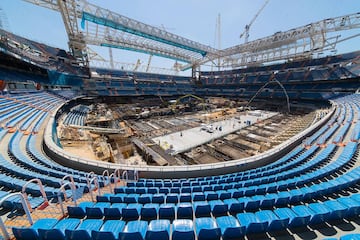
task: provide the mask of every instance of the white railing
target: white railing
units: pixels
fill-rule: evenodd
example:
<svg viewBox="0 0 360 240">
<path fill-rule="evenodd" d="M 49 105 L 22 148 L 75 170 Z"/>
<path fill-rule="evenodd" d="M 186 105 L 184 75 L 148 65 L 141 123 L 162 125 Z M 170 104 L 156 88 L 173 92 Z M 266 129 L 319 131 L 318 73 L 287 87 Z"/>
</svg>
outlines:
<svg viewBox="0 0 360 240">
<path fill-rule="evenodd" d="M 91 199 L 94 203 L 94 199 L 93 194 L 92 192 L 97 190 L 98 191 L 98 195 L 101 195 L 101 192 L 98 180 L 98 176 L 93 172 L 89 172 L 86 178 L 87 184 L 91 198 Z M 92 188 L 92 184 L 94 184 L 94 188 Z"/>
<path fill-rule="evenodd" d="M 111 184 L 111 180 L 113 176 L 114 175 L 110 175 L 108 170 L 104 170 L 102 175 L 101 178 L 104 183 L 104 187 L 108 186 L 111 193 L 113 193 L 113 190 Z"/>
<path fill-rule="evenodd" d="M 20 197 L 22 206 L 24 210 L 28 221 L 31 226 L 33 223 L 33 219 L 32 219 L 28 205 L 22 193 L 18 192 L 16 193 L 12 193 L 8 195 L 7 195 L 0 200 L 0 206 L 2 205 L 4 201 L 15 196 L 16 196 Z M 9 238 L 10 240 L 10 236 L 6 229 L 6 227 L 1 217 L 0 219 L 0 227 L 3 233 L 4 239 L 8 240 Z"/>
<path fill-rule="evenodd" d="M 31 183 L 37 183 L 39 185 L 40 191 L 41 194 L 44 200 L 44 203 L 42 204 L 48 204 L 48 200 L 45 192 L 44 189 L 43 185 L 40 179 L 32 179 L 30 180 L 24 184 L 22 188 L 22 192 L 21 192 L 27 204 L 31 212 L 32 210 L 32 208 L 30 203 L 28 199 L 28 197 L 26 191 L 27 186 Z"/>
<path fill-rule="evenodd" d="M 73 183 L 72 182 L 68 182 L 63 184 L 62 184 L 57 193 L 58 202 L 60 206 L 63 216 L 65 216 L 65 210 L 63 204 L 63 202 L 65 201 L 65 203 L 69 199 L 66 193 L 66 187 L 69 186 L 72 190 L 72 198 L 75 206 L 77 206 L 77 203 L 75 197 L 74 199 L 75 192 L 73 187 Z M 63 201 L 62 198 L 62 197 L 64 198 L 64 201 Z M 63 194 L 63 196 L 61 195 L 62 192 Z"/>
</svg>

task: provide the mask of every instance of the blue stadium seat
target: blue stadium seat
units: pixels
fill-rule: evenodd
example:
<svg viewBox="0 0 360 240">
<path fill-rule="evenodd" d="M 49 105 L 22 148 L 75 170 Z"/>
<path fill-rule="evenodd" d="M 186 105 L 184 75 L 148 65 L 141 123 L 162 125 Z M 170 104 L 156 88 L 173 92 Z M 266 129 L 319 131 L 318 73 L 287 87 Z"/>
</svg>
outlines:
<svg viewBox="0 0 360 240">
<path fill-rule="evenodd" d="M 182 202 L 191 202 L 191 193 L 181 193 L 179 196 L 179 200 L 180 204 Z"/>
<path fill-rule="evenodd" d="M 170 193 L 166 195 L 166 203 L 172 203 L 177 204 L 179 200 L 179 195 L 175 193 Z"/>
<path fill-rule="evenodd" d="M 111 196 L 107 195 L 103 194 L 105 195 L 97 195 L 96 198 L 96 202 L 110 202 L 110 197 Z"/>
<path fill-rule="evenodd" d="M 261 200 L 263 199 L 263 196 L 261 196 L 255 195 L 257 196 L 243 198 L 243 199 L 245 202 L 245 210 L 248 211 L 253 211 L 259 209 Z"/>
<path fill-rule="evenodd" d="M 165 202 L 165 194 L 158 193 L 160 194 L 154 194 L 152 198 L 152 203 L 156 203 L 161 204 Z"/>
<path fill-rule="evenodd" d="M 152 220 L 157 219 L 159 208 L 159 204 L 150 203 L 146 203 L 141 209 L 140 216 L 141 214 L 141 219 L 144 220 L 148 221 Z"/>
<path fill-rule="evenodd" d="M 219 197 L 217 193 L 214 191 L 206 191 L 205 194 L 205 199 L 208 201 L 214 200 L 218 200 L 218 196 Z"/>
<path fill-rule="evenodd" d="M 246 234 L 258 233 L 266 231 L 267 227 L 268 227 L 268 223 L 267 219 L 258 219 L 255 214 L 256 213 L 239 213 L 238 215 L 237 213 L 237 218 L 241 226 L 245 226 L 246 232 Z"/>
<path fill-rule="evenodd" d="M 172 228 L 172 240 L 195 240 L 195 235 L 194 230 L 193 221 L 188 219 L 177 219 L 173 221 Z"/>
<path fill-rule="evenodd" d="M 127 195 L 123 193 L 119 193 L 112 196 L 110 196 L 110 202 L 113 203 L 124 203 L 124 197 Z"/>
<path fill-rule="evenodd" d="M 350 217 L 357 216 L 360 214 L 360 202 L 358 202 L 352 199 L 353 198 L 345 197 L 336 198 L 338 199 L 336 200 L 342 204 L 347 207 L 346 217 Z"/>
<path fill-rule="evenodd" d="M 159 188 L 159 193 L 161 194 L 165 194 L 166 195 L 170 193 L 168 192 L 170 192 L 168 187 L 162 187 L 164 188 Z"/>
<path fill-rule="evenodd" d="M 98 231 L 94 230 L 91 235 L 93 239 L 94 240 L 117 240 L 120 232 L 124 229 L 125 225 L 125 222 L 121 220 L 107 220 Z"/>
<path fill-rule="evenodd" d="M 257 186 L 252 186 L 244 188 L 244 196 L 249 196 L 247 197 L 255 195 L 256 193 Z"/>
<path fill-rule="evenodd" d="M 287 206 L 289 204 L 290 196 L 291 196 L 289 192 L 285 191 L 282 191 L 277 193 L 277 198 L 275 200 L 275 206 L 279 207 L 280 206 Z"/>
<path fill-rule="evenodd" d="M 192 191 L 191 187 L 183 187 L 185 186 L 181 187 L 180 192 L 183 193 L 191 193 L 191 189 Z"/>
<path fill-rule="evenodd" d="M 235 217 L 231 216 L 224 216 L 216 218 L 216 220 L 217 224 L 221 230 L 222 238 L 223 240 L 227 240 L 240 238 L 244 236 L 245 234 L 246 229 L 245 226 L 240 225 L 240 224 Z"/>
<path fill-rule="evenodd" d="M 331 209 L 330 209 L 323 204 L 319 203 L 310 203 L 307 207 L 313 211 L 309 224 L 312 225 L 313 225 L 325 222 L 325 221 L 329 220 Z"/>
<path fill-rule="evenodd" d="M 207 217 L 205 218 L 196 218 L 195 221 L 195 225 L 196 233 L 198 240 L 219 240 L 221 236 L 221 231 L 216 222 L 214 219 Z"/>
<path fill-rule="evenodd" d="M 72 218 L 77 218 L 81 219 L 85 217 L 86 215 L 86 209 L 87 207 L 91 207 L 95 204 L 92 202 L 82 202 L 77 206 L 68 206 L 67 208 L 69 217 Z"/>
<path fill-rule="evenodd" d="M 295 204 L 299 202 L 303 199 L 303 192 L 301 190 L 297 189 L 293 189 L 289 191 L 290 197 L 290 204 Z"/>
<path fill-rule="evenodd" d="M 175 214 L 176 209 L 175 204 L 171 203 L 164 203 L 166 204 L 161 204 L 159 208 L 159 219 L 167 219 L 171 221 L 173 221 L 175 218 L 176 212 Z"/>
<path fill-rule="evenodd" d="M 117 194 L 125 193 L 125 189 L 126 189 L 128 188 L 123 186 L 121 187 L 114 188 L 114 193 Z M 135 194 L 135 191 L 134 192 Z"/>
<path fill-rule="evenodd" d="M 228 206 L 227 204 L 220 200 L 211 200 L 213 201 L 208 201 L 209 205 L 210 204 L 212 214 L 216 217 L 221 216 L 227 215 L 228 210 Z"/>
<path fill-rule="evenodd" d="M 130 204 L 131 203 L 138 203 L 139 194 L 133 193 L 131 193 L 124 196 L 124 203 Z"/>
<path fill-rule="evenodd" d="M 122 240 L 144 240 L 148 226 L 148 225 L 147 221 L 143 221 L 142 220 L 138 221 L 132 221 L 128 222 L 123 230 L 119 232 L 118 238 Z"/>
<path fill-rule="evenodd" d="M 190 203 L 180 203 L 175 207 L 177 207 L 177 211 L 176 209 L 177 215 L 177 219 L 193 219 L 193 205 Z"/>
<path fill-rule="evenodd" d="M 159 220 L 153 220 L 149 223 L 148 228 L 146 234 L 146 240 L 169 240 L 170 238 L 170 221 L 168 220 L 161 219 Z"/>
<path fill-rule="evenodd" d="M 217 196 L 218 195 L 220 200 L 230 199 L 231 197 L 231 193 L 225 190 L 219 190 L 217 191 L 216 192 Z"/>
<path fill-rule="evenodd" d="M 192 195 L 192 200 L 193 202 L 198 201 L 205 201 L 206 197 L 205 199 L 205 194 L 201 192 L 193 192 Z"/>
<path fill-rule="evenodd" d="M 12 230 L 14 235 L 16 239 L 21 240 L 28 240 L 39 239 L 38 229 L 49 230 L 53 228 L 58 221 L 57 219 L 49 218 L 44 218 L 37 220 L 30 228 L 24 227 L 13 227 Z"/>
<path fill-rule="evenodd" d="M 91 240 L 91 233 L 94 229 L 94 231 L 98 231 L 101 227 L 103 223 L 103 221 L 99 219 L 84 219 L 77 228 L 72 230 L 66 229 L 65 230 L 65 234 L 67 239 L 70 240 L 80 240 L 78 239 L 85 240 Z"/>
<path fill-rule="evenodd" d="M 141 212 L 142 205 L 137 203 L 131 203 L 126 206 L 126 207 L 122 209 L 122 214 L 123 220 L 128 221 L 137 220 L 140 216 L 140 210 Z"/>
<path fill-rule="evenodd" d="M 205 201 L 203 201 L 193 202 L 195 215 L 197 217 L 210 217 L 211 215 L 211 207 L 209 203 Z"/>
<path fill-rule="evenodd" d="M 353 234 L 347 234 L 343 236 L 340 237 L 340 240 L 360 240 L 360 233 L 355 233 Z"/>
<path fill-rule="evenodd" d="M 236 215 L 238 213 L 242 212 L 244 209 L 244 202 L 241 202 L 236 199 L 232 198 L 228 199 L 225 199 L 223 202 L 228 205 L 228 210 L 231 215 Z"/>
<path fill-rule="evenodd" d="M 260 211 L 255 213 L 255 214 L 257 218 L 261 221 L 266 222 L 268 222 L 267 232 L 268 230 L 269 232 L 283 230 L 287 228 L 289 221 L 289 217 L 284 216 L 282 217 L 277 216 L 273 211 L 269 210 L 264 210 Z"/>
<path fill-rule="evenodd" d="M 136 188 L 134 187 L 127 187 L 123 188 L 124 190 L 123 194 L 124 193 L 128 195 L 132 194 L 136 194 Z"/>
<path fill-rule="evenodd" d="M 308 224 L 310 220 L 311 214 L 310 215 L 307 211 L 305 212 L 301 212 L 301 209 L 295 213 L 292 209 L 288 208 L 278 208 L 274 210 L 274 213 L 282 219 L 289 218 L 289 226 L 290 228 L 294 228 L 308 225 Z M 307 209 L 305 206 L 304 207 Z"/>
<path fill-rule="evenodd" d="M 358 193 L 354 194 L 353 194 L 349 197 L 352 199 L 358 202 L 360 202 L 360 194 Z"/>
<path fill-rule="evenodd" d="M 153 194 L 147 193 L 143 194 L 141 194 L 138 198 L 138 203 L 143 204 L 151 203 L 152 202 L 152 198 Z"/>
<path fill-rule="evenodd" d="M 158 188 L 153 187 L 149 187 L 147 190 L 147 193 L 150 194 L 158 194 L 159 192 L 158 193 Z"/>
<path fill-rule="evenodd" d="M 110 208 L 111 205 L 110 202 L 97 202 L 96 204 L 90 207 L 86 207 L 86 214 L 87 218 L 94 219 L 99 219 L 103 218 L 104 214 L 104 208 Z"/>
<path fill-rule="evenodd" d="M 77 227 L 80 223 L 80 219 L 72 218 L 68 218 L 58 221 L 54 227 L 50 229 L 43 229 L 39 228 L 38 231 L 39 233 L 40 239 L 45 240 L 65 240 L 66 238 L 65 234 L 65 230 L 73 230 L 77 228 Z"/>
<path fill-rule="evenodd" d="M 347 207 L 344 205 L 335 200 L 329 200 L 322 203 L 331 210 L 329 217 L 329 220 L 340 219 L 345 218 L 347 210 Z"/>
<path fill-rule="evenodd" d="M 170 189 L 170 194 L 176 194 L 174 193 L 179 194 L 180 194 L 180 188 L 178 187 L 173 187 L 171 188 Z"/>
<path fill-rule="evenodd" d="M 135 192 L 137 194 L 141 195 L 146 193 L 147 191 L 147 189 L 143 187 L 136 187 Z"/>
<path fill-rule="evenodd" d="M 262 209 L 268 209 L 273 208 L 274 205 L 276 200 L 277 200 L 277 194 L 271 193 L 264 195 L 264 198 L 261 200 L 260 205 Z"/>
<path fill-rule="evenodd" d="M 234 199 L 243 197 L 244 195 L 244 190 L 240 189 L 230 189 L 226 191 L 230 193 L 232 198 Z"/>
<path fill-rule="evenodd" d="M 125 208 L 126 208 L 127 204 L 123 203 L 114 203 L 108 208 L 104 208 L 104 216 L 105 220 L 113 220 L 120 219 L 122 216 L 122 209 Z"/>
</svg>

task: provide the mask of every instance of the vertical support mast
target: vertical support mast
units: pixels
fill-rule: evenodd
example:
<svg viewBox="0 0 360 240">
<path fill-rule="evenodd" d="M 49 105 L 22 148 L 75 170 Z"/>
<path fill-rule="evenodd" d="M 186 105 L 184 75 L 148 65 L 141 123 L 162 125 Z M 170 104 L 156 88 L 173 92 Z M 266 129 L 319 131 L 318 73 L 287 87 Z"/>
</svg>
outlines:
<svg viewBox="0 0 360 240">
<path fill-rule="evenodd" d="M 71 51 L 73 55 L 77 60 L 80 63 L 84 66 L 88 67 L 88 59 L 86 49 L 86 43 L 83 34 L 79 30 L 77 16 L 78 18 L 77 10 L 78 0 L 73 1 L 63 0 L 56 0 L 62 17 L 69 40 L 68 44 Z"/>
<path fill-rule="evenodd" d="M 218 37 L 217 35 L 218 45 L 218 49 L 221 50 L 221 16 L 219 12 L 217 22 L 217 31 Z M 217 64 L 218 66 L 218 71 L 220 71 L 221 60 L 219 56 Z"/>
</svg>

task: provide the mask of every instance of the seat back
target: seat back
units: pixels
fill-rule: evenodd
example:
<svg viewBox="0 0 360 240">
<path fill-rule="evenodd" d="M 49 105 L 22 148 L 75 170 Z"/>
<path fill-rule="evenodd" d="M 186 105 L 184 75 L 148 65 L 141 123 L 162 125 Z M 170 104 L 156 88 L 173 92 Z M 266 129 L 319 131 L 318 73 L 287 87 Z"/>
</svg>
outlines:
<svg viewBox="0 0 360 240">
<path fill-rule="evenodd" d="M 152 220 L 149 225 L 146 234 L 146 239 L 149 240 L 159 240 L 157 239 L 165 240 L 169 240 L 170 238 L 170 222 L 169 220 L 165 220 L 161 219 L 163 220 Z"/>
<path fill-rule="evenodd" d="M 64 233 L 58 229 L 46 229 L 48 230 L 42 229 L 38 229 L 38 234 L 39 232 L 40 239 L 45 240 L 64 240 L 66 239 Z"/>
<path fill-rule="evenodd" d="M 116 240 L 119 233 L 120 232 L 124 229 L 125 223 L 124 221 L 120 220 L 107 220 L 102 226 L 100 229 L 101 230 L 93 230 L 91 234 L 92 238 L 95 240 Z"/>
<path fill-rule="evenodd" d="M 66 239 L 71 240 L 79 240 L 77 239 L 86 240 L 90 240 L 92 239 L 87 230 L 82 229 L 80 230 L 65 230 L 65 233 Z"/>
<path fill-rule="evenodd" d="M 173 223 L 172 240 L 185 240 L 183 239 L 190 240 L 195 240 L 195 236 L 193 224 L 192 220 L 184 219 L 177 219 L 176 221 L 175 219 Z"/>
<path fill-rule="evenodd" d="M 29 240 L 38 239 L 38 235 L 37 231 L 31 228 L 20 228 L 14 227 L 13 226 L 12 231 L 16 239 L 21 240 Z"/>
</svg>

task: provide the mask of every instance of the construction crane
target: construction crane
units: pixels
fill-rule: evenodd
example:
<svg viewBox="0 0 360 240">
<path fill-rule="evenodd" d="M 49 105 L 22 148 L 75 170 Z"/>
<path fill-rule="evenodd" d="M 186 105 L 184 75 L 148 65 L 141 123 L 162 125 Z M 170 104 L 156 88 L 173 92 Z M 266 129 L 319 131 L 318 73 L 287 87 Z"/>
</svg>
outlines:
<svg viewBox="0 0 360 240">
<path fill-rule="evenodd" d="M 249 38 L 249 34 L 250 28 L 259 15 L 265 7 L 268 4 L 269 0 L 266 0 L 264 3 L 252 19 L 249 24 L 246 25 L 244 31 L 241 33 L 240 38 L 245 37 L 245 43 L 247 43 Z"/>
</svg>

